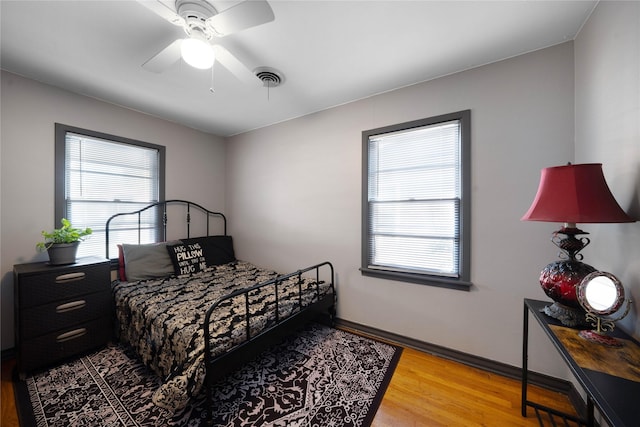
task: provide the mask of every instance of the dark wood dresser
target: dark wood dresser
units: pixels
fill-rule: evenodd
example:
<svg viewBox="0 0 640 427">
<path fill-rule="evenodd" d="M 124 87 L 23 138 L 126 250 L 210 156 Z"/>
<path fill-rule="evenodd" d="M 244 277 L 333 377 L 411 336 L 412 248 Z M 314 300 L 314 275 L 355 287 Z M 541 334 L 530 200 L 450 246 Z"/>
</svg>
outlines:
<svg viewBox="0 0 640 427">
<path fill-rule="evenodd" d="M 111 339 L 112 333 L 111 321 L 112 305 L 110 286 L 110 265 L 108 260 L 94 257 L 78 258 L 75 264 L 59 266 L 51 265 L 47 262 L 20 264 L 14 266 L 15 343 L 17 352 L 17 366 L 21 379 L 28 373 L 46 367 L 104 345 Z"/>
</svg>

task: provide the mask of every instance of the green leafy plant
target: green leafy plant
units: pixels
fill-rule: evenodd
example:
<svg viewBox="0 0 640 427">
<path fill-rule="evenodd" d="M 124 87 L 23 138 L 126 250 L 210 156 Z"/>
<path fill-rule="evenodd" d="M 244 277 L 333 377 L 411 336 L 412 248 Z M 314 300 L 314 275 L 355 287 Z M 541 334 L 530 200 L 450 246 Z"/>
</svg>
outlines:
<svg viewBox="0 0 640 427">
<path fill-rule="evenodd" d="M 61 243 L 72 243 L 84 240 L 84 238 L 92 233 L 92 229 L 90 228 L 81 229 L 75 228 L 71 225 L 70 221 L 63 217 L 61 221 L 62 227 L 49 232 L 43 231 L 41 233 L 45 240 L 36 244 L 37 250 L 45 251 L 54 244 Z"/>
</svg>

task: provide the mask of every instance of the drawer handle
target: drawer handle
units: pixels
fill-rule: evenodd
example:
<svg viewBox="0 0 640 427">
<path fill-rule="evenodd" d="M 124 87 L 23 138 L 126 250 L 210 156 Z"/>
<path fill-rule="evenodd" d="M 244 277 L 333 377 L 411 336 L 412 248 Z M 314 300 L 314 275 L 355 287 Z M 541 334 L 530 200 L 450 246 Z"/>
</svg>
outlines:
<svg viewBox="0 0 640 427">
<path fill-rule="evenodd" d="M 82 280 L 86 277 L 84 272 L 76 272 L 74 273 L 70 273 L 61 275 L 56 277 L 55 281 L 57 282 L 55 283 L 65 283 L 75 281 Z"/>
<path fill-rule="evenodd" d="M 87 331 L 86 328 L 80 328 L 58 335 L 56 339 L 57 342 L 60 343 L 75 339 L 80 337 L 86 334 Z"/>
<path fill-rule="evenodd" d="M 62 304 L 56 307 L 56 313 L 63 313 L 83 308 L 87 305 L 85 300 L 79 300 L 77 301 L 70 302 L 68 303 Z"/>
</svg>

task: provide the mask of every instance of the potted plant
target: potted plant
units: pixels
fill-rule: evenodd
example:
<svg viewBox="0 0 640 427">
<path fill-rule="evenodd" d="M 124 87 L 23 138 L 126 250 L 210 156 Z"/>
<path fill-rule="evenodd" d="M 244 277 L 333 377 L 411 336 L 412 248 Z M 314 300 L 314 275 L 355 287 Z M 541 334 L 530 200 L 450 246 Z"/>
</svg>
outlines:
<svg viewBox="0 0 640 427">
<path fill-rule="evenodd" d="M 49 232 L 43 231 L 41 233 L 45 240 L 36 244 L 36 248 L 41 251 L 47 250 L 51 264 L 56 265 L 72 264 L 75 263 L 77 250 L 79 244 L 84 238 L 92 233 L 91 228 L 79 229 L 72 226 L 69 220 L 62 218 L 62 227 Z"/>
</svg>

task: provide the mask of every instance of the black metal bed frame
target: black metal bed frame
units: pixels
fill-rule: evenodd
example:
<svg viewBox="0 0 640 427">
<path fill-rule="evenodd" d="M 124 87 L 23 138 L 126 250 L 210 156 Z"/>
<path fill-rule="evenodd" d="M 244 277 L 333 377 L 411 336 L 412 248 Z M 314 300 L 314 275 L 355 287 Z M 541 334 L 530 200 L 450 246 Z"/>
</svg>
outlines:
<svg viewBox="0 0 640 427">
<path fill-rule="evenodd" d="M 141 221 L 143 213 L 154 208 L 162 208 L 162 214 L 161 219 L 157 225 L 161 232 L 158 236 L 158 241 L 167 241 L 167 225 L 169 221 L 169 216 L 166 209 L 171 205 L 182 205 L 186 206 L 186 215 L 184 219 L 186 226 L 186 234 L 185 238 L 191 237 L 191 214 L 192 206 L 205 215 L 206 227 L 206 236 L 209 236 L 211 232 L 210 224 L 211 219 L 216 217 L 221 219 L 223 223 L 223 234 L 227 236 L 227 223 L 225 215 L 220 212 L 211 211 L 196 203 L 179 199 L 168 200 L 152 203 L 136 211 L 118 213 L 111 216 L 107 221 L 105 225 L 105 230 L 106 234 L 105 241 L 105 250 L 106 258 L 110 260 L 109 253 L 110 239 L 109 235 L 111 222 L 116 218 L 129 215 L 137 215 L 138 220 L 137 224 L 138 238 L 137 244 L 141 244 L 141 232 L 142 226 Z"/>
<path fill-rule="evenodd" d="M 253 358 L 261 352 L 276 344 L 309 320 L 319 317 L 327 323 L 333 326 L 335 318 L 337 298 L 336 299 L 333 264 L 326 261 L 272 279 L 231 293 L 218 300 L 206 311 L 205 319 L 202 325 L 204 334 L 206 378 L 205 376 L 207 415 L 208 424 L 212 419 L 213 386 L 215 382 Z M 244 341 L 223 354 L 213 356 L 210 342 L 211 334 L 210 325 L 215 322 L 216 309 L 226 300 L 244 296 L 246 314 L 244 319 L 246 336 Z M 210 235 L 209 221 L 213 217 L 220 217 L 223 222 L 224 235 L 227 235 L 226 217 L 222 213 L 211 211 L 196 203 L 175 199 L 154 203 L 136 211 L 115 214 L 106 221 L 106 255 L 109 259 L 109 228 L 112 220 L 123 215 L 138 215 L 138 243 L 140 243 L 141 214 L 152 208 L 157 207 L 162 209 L 161 239 L 166 241 L 168 220 L 167 209 L 168 205 L 186 205 L 187 213 L 185 217 L 187 238 L 190 237 L 191 208 L 195 207 L 206 216 L 206 233 Z M 274 285 L 276 322 L 265 330 L 255 336 L 251 336 L 249 301 L 250 293 L 270 285 Z M 297 311 L 285 318 L 279 318 L 279 285 L 286 280 L 298 277 L 298 294 Z M 303 274 L 315 272 L 316 289 L 313 301 L 309 305 L 303 306 L 301 278 Z M 331 290 L 324 295 L 320 294 L 320 277 L 327 278 Z"/>
</svg>

